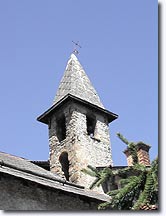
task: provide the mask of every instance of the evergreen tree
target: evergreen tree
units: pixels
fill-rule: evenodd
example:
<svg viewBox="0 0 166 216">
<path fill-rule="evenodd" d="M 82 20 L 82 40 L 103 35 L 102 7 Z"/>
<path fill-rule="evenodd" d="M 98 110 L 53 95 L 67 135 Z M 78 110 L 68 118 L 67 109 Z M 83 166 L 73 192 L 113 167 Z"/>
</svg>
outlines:
<svg viewBox="0 0 166 216">
<path fill-rule="evenodd" d="M 83 172 L 92 176 L 96 178 L 90 187 L 91 190 L 95 187 L 99 187 L 102 184 L 109 181 L 110 186 L 113 182 L 113 179 L 117 176 L 121 177 L 119 181 L 120 188 L 110 191 L 107 194 L 111 197 L 110 202 L 106 202 L 99 205 L 97 209 L 105 209 L 110 208 L 108 209 L 122 210 L 126 209 L 131 210 L 150 210 L 158 208 L 158 157 L 152 162 L 150 167 L 147 167 L 138 163 L 137 150 L 137 143 L 130 142 L 119 133 L 118 132 L 118 136 L 127 146 L 127 148 L 131 155 L 132 156 L 133 166 L 131 166 L 115 170 L 107 167 L 101 170 L 98 170 L 92 166 L 88 166 L 88 169 L 84 169 Z"/>
</svg>

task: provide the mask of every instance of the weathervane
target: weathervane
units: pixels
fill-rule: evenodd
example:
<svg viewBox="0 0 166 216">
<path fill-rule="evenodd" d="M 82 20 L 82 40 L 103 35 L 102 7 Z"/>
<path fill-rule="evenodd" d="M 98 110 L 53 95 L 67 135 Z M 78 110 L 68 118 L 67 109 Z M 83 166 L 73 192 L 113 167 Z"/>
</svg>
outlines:
<svg viewBox="0 0 166 216">
<path fill-rule="evenodd" d="M 77 50 L 78 46 L 80 48 L 82 48 L 79 43 L 79 41 L 76 42 L 72 41 L 74 44 L 74 48 L 73 53 L 78 55 L 79 53 L 78 48 Z"/>
</svg>

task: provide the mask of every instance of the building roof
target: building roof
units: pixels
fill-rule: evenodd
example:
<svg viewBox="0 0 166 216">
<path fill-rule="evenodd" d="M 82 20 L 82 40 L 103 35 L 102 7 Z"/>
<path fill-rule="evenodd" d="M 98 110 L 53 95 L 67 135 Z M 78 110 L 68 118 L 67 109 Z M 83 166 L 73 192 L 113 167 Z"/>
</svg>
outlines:
<svg viewBox="0 0 166 216">
<path fill-rule="evenodd" d="M 32 163 L 26 159 L 19 157 L 11 155 L 6 153 L 0 152 L 0 166 L 10 167 L 10 168 L 21 171 L 25 173 L 33 174 L 36 175 L 41 176 L 47 178 L 58 180 L 63 180 L 63 179 L 59 177 L 59 176 L 48 171 L 38 166 L 33 163 Z"/>
<path fill-rule="evenodd" d="M 105 109 L 96 91 L 92 85 L 89 79 L 80 63 L 77 58 L 74 54 L 71 54 L 70 58 L 68 62 L 63 76 L 61 81 L 56 95 L 54 99 L 53 105 L 50 108 L 37 118 L 37 120 L 46 124 L 49 124 L 50 118 L 54 112 L 61 108 L 61 106 L 65 104 L 69 101 L 80 103 L 83 105 L 87 106 L 92 110 L 98 111 L 106 116 L 108 120 L 108 122 L 112 122 L 114 120 L 118 118 L 118 115 Z"/>
<path fill-rule="evenodd" d="M 65 96 L 59 101 L 55 104 L 53 104 L 50 108 L 37 118 L 37 120 L 43 123 L 48 124 L 49 124 L 49 118 L 58 108 L 59 110 L 61 106 L 69 101 L 71 101 L 79 103 L 85 105 L 89 107 L 93 110 L 104 113 L 107 117 L 108 121 L 111 122 L 119 117 L 118 116 L 118 115 L 105 109 L 93 104 L 89 102 L 79 98 L 70 94 L 68 94 Z"/>
<path fill-rule="evenodd" d="M 86 196 L 87 198 L 91 198 L 100 201 L 109 201 L 110 199 L 107 195 L 103 194 L 100 194 L 86 189 L 82 186 L 77 185 L 67 181 L 55 174 L 51 173 L 51 172 L 46 170 L 23 158 L 22 158 L 1 152 L 0 153 L 0 172 L 6 174 L 13 176 L 17 178 L 21 178 L 28 181 L 34 182 L 43 186 L 58 190 L 61 190 L 68 193 L 72 193 L 77 195 Z"/>
<path fill-rule="evenodd" d="M 50 171 L 50 161 L 48 160 L 46 161 L 29 161 L 32 163 L 45 169 L 46 170 Z"/>
<path fill-rule="evenodd" d="M 102 108 L 104 108 L 103 104 L 102 104 L 98 95 L 96 91 L 92 85 L 91 82 L 88 77 L 80 63 L 77 58 L 74 54 L 71 54 L 70 59 L 69 59 L 63 76 L 61 81 L 56 95 L 54 99 L 53 104 L 55 104 L 59 101 L 64 97 L 69 94 L 77 97 L 81 99 L 89 102 Z"/>
</svg>

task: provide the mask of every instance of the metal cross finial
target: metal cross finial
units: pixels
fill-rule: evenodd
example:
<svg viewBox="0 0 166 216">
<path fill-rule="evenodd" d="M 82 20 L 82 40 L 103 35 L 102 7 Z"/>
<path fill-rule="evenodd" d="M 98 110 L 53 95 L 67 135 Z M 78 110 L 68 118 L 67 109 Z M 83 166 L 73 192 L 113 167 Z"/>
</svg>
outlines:
<svg viewBox="0 0 166 216">
<path fill-rule="evenodd" d="M 78 46 L 80 48 L 82 48 L 79 43 L 79 41 L 76 42 L 72 41 L 74 44 L 74 48 L 73 53 L 75 54 L 79 54 L 79 51 L 77 50 Z"/>
</svg>

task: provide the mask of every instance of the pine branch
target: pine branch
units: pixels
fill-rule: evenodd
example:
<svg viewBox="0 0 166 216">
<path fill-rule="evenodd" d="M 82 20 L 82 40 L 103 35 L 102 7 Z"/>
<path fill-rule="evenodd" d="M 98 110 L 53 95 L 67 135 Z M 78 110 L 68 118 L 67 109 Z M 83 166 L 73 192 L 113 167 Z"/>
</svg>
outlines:
<svg viewBox="0 0 166 216">
<path fill-rule="evenodd" d="M 98 170 L 94 167 L 90 165 L 86 166 L 91 170 L 97 174 L 98 174 Z"/>
<path fill-rule="evenodd" d="M 106 202 L 99 204 L 98 209 L 99 210 L 104 210 L 108 208 L 109 206 L 110 208 L 110 202 Z"/>
<path fill-rule="evenodd" d="M 135 193 L 140 193 L 140 189 L 144 180 L 144 176 L 143 174 L 139 176 L 134 176 L 132 177 L 132 181 L 128 183 L 125 187 L 121 188 L 119 192 L 112 200 L 111 206 L 116 209 L 123 209 L 128 207 L 129 209 L 129 202 L 131 206 L 135 196 Z"/>
<path fill-rule="evenodd" d="M 89 188 L 90 189 L 92 189 L 96 187 L 97 185 L 98 187 L 98 184 L 99 178 L 96 178 L 92 183 Z"/>
<path fill-rule="evenodd" d="M 122 134 L 118 133 L 117 134 L 117 135 L 121 140 L 122 141 L 127 145 L 127 149 L 128 149 L 130 154 L 131 154 L 133 161 L 133 165 L 137 164 L 138 162 L 137 152 L 136 145 L 135 146 L 134 142 L 129 142 Z"/>
<path fill-rule="evenodd" d="M 115 196 L 119 191 L 119 189 L 115 189 L 115 190 L 110 191 L 106 194 L 110 196 Z"/>
<path fill-rule="evenodd" d="M 110 208 L 114 210 L 117 209 L 119 210 L 124 209 L 138 210 L 139 209 L 149 210 L 152 209 L 151 206 L 158 206 L 158 157 L 151 163 L 151 167 L 147 167 L 138 163 L 137 150 L 137 146 L 134 142 L 130 142 L 119 133 L 118 132 L 118 136 L 127 146 L 128 150 L 132 157 L 133 161 L 133 165 L 125 168 L 119 169 L 114 170 L 107 167 L 103 169 L 99 170 L 89 165 L 87 169 L 83 169 L 83 172 L 91 176 L 96 177 L 93 183 L 91 184 L 90 189 L 93 189 L 94 187 L 98 187 L 105 182 L 112 184 L 115 184 L 114 180 L 117 175 L 120 179 L 118 183 L 121 185 L 121 188 L 106 193 L 111 197 L 111 201 L 103 203 L 98 206 L 98 209 L 105 209 Z"/>
<path fill-rule="evenodd" d="M 104 181 L 105 183 L 107 179 L 103 177 L 104 178 L 101 177 L 98 179 L 98 183 L 97 181 L 96 186 L 98 187 L 104 183 Z"/>
<path fill-rule="evenodd" d="M 130 180 L 128 184 L 122 188 L 121 189 L 110 192 L 109 194 L 112 198 L 112 199 L 109 203 L 105 203 L 105 206 L 104 204 L 100 205 L 100 209 L 108 208 L 109 206 L 113 209 L 119 209 L 117 210 L 125 209 L 129 209 L 132 204 L 135 197 L 135 194 L 139 194 L 140 192 L 140 188 L 141 188 L 144 181 L 144 172 L 143 174 L 138 176 L 134 176 L 130 177 Z"/>
<path fill-rule="evenodd" d="M 135 176 L 131 176 L 126 179 L 120 179 L 119 182 L 121 186 L 122 187 L 123 187 L 131 182 L 135 180 Z"/>
<path fill-rule="evenodd" d="M 113 174 L 113 173 L 111 169 L 107 167 L 101 170 L 98 170 L 90 165 L 86 166 L 89 168 L 87 169 L 82 169 L 82 173 L 83 171 L 84 173 L 96 178 L 92 184 L 91 183 L 90 189 L 93 189 L 94 187 L 98 187 L 105 182 L 108 181 L 109 178 L 112 178 Z"/>
<path fill-rule="evenodd" d="M 137 164 L 139 163 L 135 164 L 136 165 L 132 166 L 132 170 L 133 168 L 134 172 L 137 171 L 139 173 L 146 172 L 147 170 L 146 166 L 141 164 Z"/>
<path fill-rule="evenodd" d="M 152 193 L 153 189 L 153 183 L 154 183 L 151 172 L 150 171 L 147 175 L 144 189 L 137 201 L 134 205 L 132 209 L 135 210 L 141 209 L 140 208 L 141 206 L 151 204 L 152 195 L 153 191 Z"/>
<path fill-rule="evenodd" d="M 90 165 L 87 166 L 88 169 L 85 169 L 85 168 L 81 170 L 82 172 L 89 175 L 93 177 L 99 177 L 99 171 L 94 167 Z"/>
<path fill-rule="evenodd" d="M 82 169 L 81 171 L 85 174 L 87 174 L 93 177 L 97 177 L 96 173 L 91 170 L 87 169 Z"/>
<path fill-rule="evenodd" d="M 133 165 L 137 164 L 138 163 L 138 159 L 136 145 L 132 142 L 128 144 L 128 149 L 132 157 L 133 161 Z"/>
<path fill-rule="evenodd" d="M 117 136 L 120 137 L 118 138 L 122 140 L 122 142 L 123 142 L 127 145 L 129 145 L 129 141 L 120 133 L 118 131 Z"/>
<path fill-rule="evenodd" d="M 128 167 L 116 170 L 113 171 L 114 176 L 117 175 L 119 175 L 121 177 L 126 177 L 127 175 L 126 174 L 131 171 L 132 167 L 130 167 L 132 166 Z"/>
</svg>

